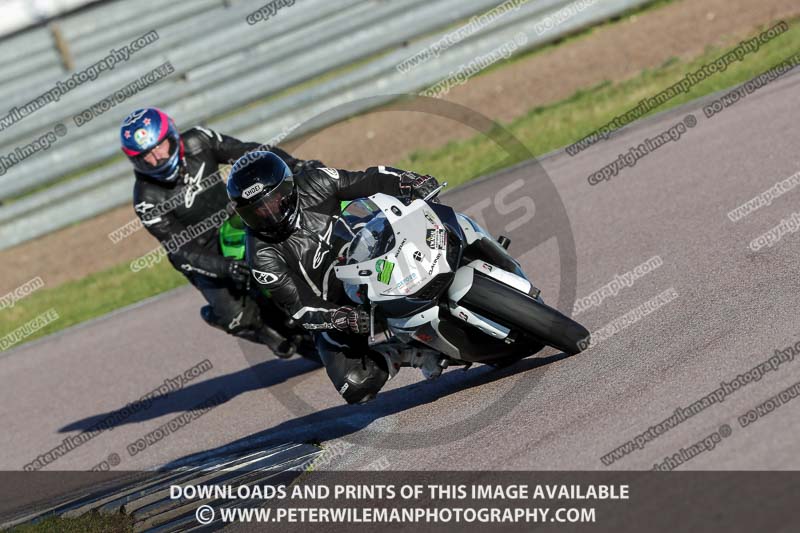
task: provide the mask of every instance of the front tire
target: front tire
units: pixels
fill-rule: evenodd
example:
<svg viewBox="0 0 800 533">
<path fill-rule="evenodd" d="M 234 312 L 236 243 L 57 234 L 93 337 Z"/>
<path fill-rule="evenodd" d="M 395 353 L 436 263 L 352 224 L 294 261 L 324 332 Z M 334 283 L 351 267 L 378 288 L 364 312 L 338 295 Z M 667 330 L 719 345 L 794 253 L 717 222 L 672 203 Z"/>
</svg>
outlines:
<svg viewBox="0 0 800 533">
<path fill-rule="evenodd" d="M 585 327 L 551 307 L 514 288 L 476 271 L 473 278 L 472 286 L 459 303 L 469 309 L 473 309 L 478 313 L 497 318 L 499 322 L 518 329 L 548 345 L 560 350 L 569 355 L 574 355 L 584 350 L 590 344 L 590 333 Z"/>
</svg>

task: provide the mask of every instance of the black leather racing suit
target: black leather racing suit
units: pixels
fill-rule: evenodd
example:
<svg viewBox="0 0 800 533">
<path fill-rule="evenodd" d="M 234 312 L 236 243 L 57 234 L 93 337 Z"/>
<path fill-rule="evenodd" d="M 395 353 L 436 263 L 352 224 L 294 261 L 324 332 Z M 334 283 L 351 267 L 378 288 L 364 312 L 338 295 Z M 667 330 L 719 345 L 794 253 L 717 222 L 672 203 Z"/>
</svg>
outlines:
<svg viewBox="0 0 800 533">
<path fill-rule="evenodd" d="M 298 191 L 299 211 L 292 234 L 282 242 L 272 243 L 252 231 L 248 231 L 247 247 L 247 260 L 257 283 L 271 294 L 271 299 L 300 326 L 315 332 L 317 348 L 331 380 L 344 399 L 352 403 L 363 401 L 375 395 L 388 378 L 383 357 L 368 350 L 366 337 L 343 333 L 334 329 L 332 313 L 346 301 L 342 286 L 333 273 L 333 268 L 347 240 L 338 241 L 333 234 L 333 226 L 340 211 L 340 202 L 369 196 L 379 192 L 397 196 L 401 195 L 400 178 L 404 171 L 388 167 L 373 167 L 359 172 L 327 168 L 306 169 L 294 177 Z"/>
<path fill-rule="evenodd" d="M 247 305 L 248 300 L 244 289 L 236 285 L 228 276 L 229 260 L 222 255 L 219 243 L 219 226 L 232 212 L 224 183 L 218 170 L 220 165 L 233 163 L 245 153 L 256 149 L 269 150 L 277 154 L 292 168 L 302 167 L 303 163 L 276 147 L 262 147 L 257 143 L 244 142 L 202 127 L 195 127 L 181 134 L 184 152 L 178 178 L 172 185 L 159 182 L 137 172 L 133 195 L 134 208 L 144 227 L 166 247 L 171 264 L 186 276 L 192 284 L 200 290 L 209 304 L 201 310 L 201 315 L 206 322 L 225 331 L 252 340 L 264 342 L 265 323 L 274 330 L 285 332 L 283 314 L 274 309 L 271 317 L 264 317 L 264 306 Z M 190 231 L 196 237 L 177 240 L 177 236 L 188 236 Z"/>
</svg>

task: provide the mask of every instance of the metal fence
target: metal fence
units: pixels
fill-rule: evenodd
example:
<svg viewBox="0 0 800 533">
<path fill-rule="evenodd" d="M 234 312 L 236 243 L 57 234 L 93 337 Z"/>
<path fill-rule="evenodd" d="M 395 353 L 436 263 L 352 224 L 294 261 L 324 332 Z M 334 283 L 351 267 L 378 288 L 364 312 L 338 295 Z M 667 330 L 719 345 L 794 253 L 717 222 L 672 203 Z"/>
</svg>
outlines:
<svg viewBox="0 0 800 533">
<path fill-rule="evenodd" d="M 266 4 L 262 1 L 197 0 L 164 6 L 162 0 L 144 0 L 134 3 L 113 0 L 59 21 L 58 29 L 78 72 L 153 29 L 159 39 L 131 55 L 129 59 L 10 125 L 0 122 L 0 199 L 20 197 L 0 207 L 0 250 L 93 216 L 130 201 L 133 180 L 130 165 L 119 155 L 118 122 L 134 107 L 153 105 L 167 109 L 180 125 L 203 124 L 246 140 L 265 142 L 330 109 L 352 101 L 346 113 L 357 113 L 382 102 L 373 96 L 420 92 L 474 59 L 513 41 L 515 53 L 530 50 L 653 0 L 509 0 L 501 4 L 496 0 L 297 0 L 272 3 L 284 5 L 268 19 L 249 25 L 245 17 Z M 0 98 L 11 108 L 22 106 L 73 74 L 64 69 L 64 59 L 54 47 L 53 30 L 38 28 L 1 42 L 0 64 L 8 74 L 0 84 Z M 167 61 L 175 72 L 78 127 L 73 117 Z M 480 29 L 405 74 L 397 65 L 465 24 Z M 51 146 L 6 169 L 3 158 L 55 128 L 60 123 L 67 129 Z M 327 113 L 327 124 L 347 117 Z"/>
</svg>

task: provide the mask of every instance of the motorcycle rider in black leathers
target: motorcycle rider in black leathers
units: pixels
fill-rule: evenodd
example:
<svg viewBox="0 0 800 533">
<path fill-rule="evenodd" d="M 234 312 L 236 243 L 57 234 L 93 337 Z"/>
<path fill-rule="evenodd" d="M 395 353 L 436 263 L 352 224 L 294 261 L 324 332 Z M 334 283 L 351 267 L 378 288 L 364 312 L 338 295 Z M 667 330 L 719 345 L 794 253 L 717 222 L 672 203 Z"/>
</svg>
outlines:
<svg viewBox="0 0 800 533">
<path fill-rule="evenodd" d="M 255 280 L 298 325 L 314 332 L 317 349 L 334 386 L 348 403 L 361 403 L 374 397 L 388 378 L 385 358 L 368 348 L 369 314 L 362 306 L 342 305 L 345 300 L 343 286 L 332 272 L 343 251 L 345 243 L 332 238 L 333 227 L 340 211 L 340 202 L 369 196 L 379 192 L 401 197 L 424 198 L 439 185 L 435 178 L 388 167 L 373 167 L 358 172 L 331 168 L 306 168 L 294 174 L 283 160 L 273 153 L 264 151 L 247 154 L 234 164 L 227 186 L 228 195 L 248 229 L 246 245 L 247 260 Z"/>
<path fill-rule="evenodd" d="M 173 236 L 192 228 L 207 228 L 209 219 L 226 209 L 232 214 L 224 183 L 218 171 L 220 165 L 230 164 L 247 152 L 266 148 L 256 143 L 246 143 L 199 126 L 179 134 L 172 119 L 157 108 L 144 108 L 132 112 L 123 122 L 120 133 L 122 149 L 132 163 L 136 180 L 133 195 L 134 208 L 144 227 L 163 244 Z M 172 265 L 186 276 L 201 292 L 209 304 L 201 308 L 201 316 L 207 323 L 231 334 L 268 345 L 278 356 L 288 357 L 294 352 L 297 340 L 285 326 L 285 316 L 267 301 L 257 305 L 247 297 L 247 288 L 250 272 L 246 262 L 223 257 L 219 243 L 219 224 L 201 233 L 175 250 L 168 250 L 168 257 Z M 307 165 L 322 164 L 314 161 L 299 161 L 278 148 L 269 147 L 289 165 L 298 170 Z"/>
</svg>

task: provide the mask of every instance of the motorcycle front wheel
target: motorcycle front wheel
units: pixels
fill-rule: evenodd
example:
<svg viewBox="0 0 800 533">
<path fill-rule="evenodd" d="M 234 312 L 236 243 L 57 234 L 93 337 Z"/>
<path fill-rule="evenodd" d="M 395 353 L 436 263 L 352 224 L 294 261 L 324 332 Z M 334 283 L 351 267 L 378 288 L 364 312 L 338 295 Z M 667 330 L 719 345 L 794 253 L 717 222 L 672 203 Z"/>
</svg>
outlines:
<svg viewBox="0 0 800 533">
<path fill-rule="evenodd" d="M 458 304 L 490 318 L 494 317 L 500 322 L 519 329 L 523 334 L 532 337 L 569 355 L 574 355 L 584 350 L 590 344 L 590 333 L 585 327 L 553 308 L 535 299 L 529 295 L 483 274 L 476 272 L 473 278 L 472 286 Z"/>
</svg>

